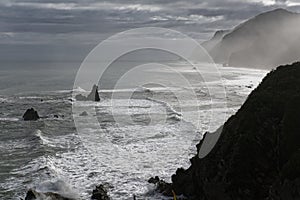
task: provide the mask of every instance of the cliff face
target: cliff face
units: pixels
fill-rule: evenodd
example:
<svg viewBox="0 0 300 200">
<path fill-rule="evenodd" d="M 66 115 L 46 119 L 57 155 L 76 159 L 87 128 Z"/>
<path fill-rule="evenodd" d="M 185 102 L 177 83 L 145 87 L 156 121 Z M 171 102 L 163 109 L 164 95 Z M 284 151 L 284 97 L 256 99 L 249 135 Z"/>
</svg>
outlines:
<svg viewBox="0 0 300 200">
<path fill-rule="evenodd" d="M 295 62 L 300 56 L 300 30 L 299 26 L 300 22 L 300 14 L 290 12 L 283 9 L 279 9 L 264 13 L 263 13 L 241 24 L 217 40 L 212 40 L 209 42 L 204 43 L 204 46 L 213 58 L 217 63 L 227 64 L 231 66 L 257 68 L 266 68 L 271 69 L 282 64 Z"/>
<path fill-rule="evenodd" d="M 202 159 L 196 156 L 191 159 L 191 166 L 186 170 L 182 169 L 178 169 L 175 175 L 172 176 L 173 188 L 177 195 L 183 194 L 191 199 L 223 199 L 230 199 L 234 200 L 239 199 L 300 199 L 300 63 L 294 63 L 293 65 L 281 66 L 267 75 L 259 86 L 251 93 L 246 101 L 236 114 L 229 118 L 224 125 L 221 135 L 217 143 L 213 149 L 207 156 Z M 198 153 L 201 146 L 201 142 L 197 145 Z"/>
</svg>

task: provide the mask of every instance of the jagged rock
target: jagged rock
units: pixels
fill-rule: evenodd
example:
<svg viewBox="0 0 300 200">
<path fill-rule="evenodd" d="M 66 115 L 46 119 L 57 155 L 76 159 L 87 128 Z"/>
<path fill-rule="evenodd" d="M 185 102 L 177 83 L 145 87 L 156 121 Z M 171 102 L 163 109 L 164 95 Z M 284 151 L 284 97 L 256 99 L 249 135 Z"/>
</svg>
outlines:
<svg viewBox="0 0 300 200">
<path fill-rule="evenodd" d="M 172 188 L 172 184 L 170 183 L 168 183 L 163 180 L 159 179 L 158 175 L 157 177 L 156 175 L 155 178 L 151 177 L 148 181 L 148 182 L 156 185 L 156 191 L 163 194 L 164 195 L 169 197 L 173 196 Z"/>
<path fill-rule="evenodd" d="M 205 157 L 201 159 L 197 155 L 191 159 L 191 166 L 186 170 L 182 169 L 178 169 L 172 177 L 172 187 L 177 195 L 183 194 L 191 200 L 208 200 L 212 199 L 217 200 L 230 200 L 241 199 L 246 200 L 261 199 L 282 199 L 295 200 L 300 199 L 300 125 L 299 121 L 300 117 L 300 63 L 294 63 L 293 65 L 281 66 L 267 75 L 259 86 L 251 93 L 246 101 L 235 115 L 231 116 L 224 125 L 220 138 L 210 153 Z M 199 151 L 203 142 L 201 141 L 197 147 Z"/>
<path fill-rule="evenodd" d="M 151 177 L 148 181 L 148 183 L 157 184 L 159 181 L 160 180 L 158 176 L 153 177 L 155 178 Z"/>
<path fill-rule="evenodd" d="M 38 111 L 36 111 L 32 108 L 28 109 L 26 109 L 28 110 L 24 113 L 23 118 L 25 121 L 35 121 L 39 119 L 40 118 L 37 112 Z"/>
<path fill-rule="evenodd" d="M 27 194 L 26 192 L 25 200 L 35 200 L 36 198 L 36 197 L 33 191 L 31 189 L 29 190 L 28 190 Z"/>
<path fill-rule="evenodd" d="M 107 193 L 108 193 L 108 192 L 104 185 L 100 184 L 99 186 L 95 186 L 97 187 L 93 190 L 91 199 L 94 200 L 110 200 L 110 199 Z"/>
<path fill-rule="evenodd" d="M 98 102 L 100 101 L 100 97 L 98 91 L 98 87 L 97 85 L 93 85 L 92 89 L 88 96 L 86 97 L 81 94 L 76 95 L 75 98 L 76 100 L 81 101 L 94 101 Z"/>
<path fill-rule="evenodd" d="M 93 86 L 93 87 L 90 93 L 87 97 L 87 100 L 94 101 L 98 101 L 96 102 L 100 101 L 100 99 L 98 91 L 98 86 L 94 85 Z"/>
</svg>

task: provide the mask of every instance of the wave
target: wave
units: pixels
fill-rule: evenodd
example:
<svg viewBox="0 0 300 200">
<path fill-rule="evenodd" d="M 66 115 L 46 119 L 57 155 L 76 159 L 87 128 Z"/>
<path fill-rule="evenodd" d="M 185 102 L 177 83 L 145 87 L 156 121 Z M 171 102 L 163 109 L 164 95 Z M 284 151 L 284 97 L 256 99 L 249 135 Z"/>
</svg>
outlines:
<svg viewBox="0 0 300 200">
<path fill-rule="evenodd" d="M 169 116 L 173 117 L 177 116 L 176 117 L 181 119 L 182 117 L 182 113 L 181 113 L 177 111 L 168 103 L 164 101 L 159 100 L 148 97 L 146 99 L 150 101 L 152 101 L 156 103 L 162 104 L 166 109 L 168 113 Z"/>
<path fill-rule="evenodd" d="M 35 136 L 37 136 L 40 142 L 40 144 L 45 145 L 52 147 L 55 147 L 56 146 L 54 141 L 51 141 L 49 137 L 48 139 L 45 135 L 44 137 L 43 134 L 41 130 L 37 129 L 35 132 Z"/>
<path fill-rule="evenodd" d="M 3 117 L 5 118 L 0 118 L 0 121 L 12 121 L 13 122 L 21 120 L 18 118 L 8 117 Z"/>
<path fill-rule="evenodd" d="M 51 199 L 61 199 L 65 198 L 70 199 L 79 199 L 79 195 L 73 190 L 72 190 L 66 182 L 62 180 L 58 179 L 58 180 L 51 181 L 47 181 L 40 184 L 31 190 L 34 193 L 38 200 Z"/>
</svg>

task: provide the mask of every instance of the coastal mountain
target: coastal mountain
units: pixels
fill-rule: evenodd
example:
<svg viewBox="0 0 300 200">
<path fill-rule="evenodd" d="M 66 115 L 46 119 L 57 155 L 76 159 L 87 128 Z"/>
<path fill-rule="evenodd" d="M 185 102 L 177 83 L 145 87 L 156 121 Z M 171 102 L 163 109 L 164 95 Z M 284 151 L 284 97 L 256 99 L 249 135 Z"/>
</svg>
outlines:
<svg viewBox="0 0 300 200">
<path fill-rule="evenodd" d="M 219 38 L 215 36 L 210 40 L 203 43 L 203 47 L 208 51 L 216 63 L 237 67 L 262 68 L 272 69 L 277 66 L 282 64 L 295 62 L 300 56 L 300 14 L 296 13 L 293 13 L 283 9 L 277 9 L 259 15 L 244 22 L 230 31 L 226 31 L 216 32 Z"/>
<path fill-rule="evenodd" d="M 299 122 L 300 116 L 300 63 L 294 63 L 293 65 L 281 66 L 271 72 L 264 78 L 262 82 L 249 96 L 245 102 L 235 115 L 231 116 L 224 125 L 219 140 L 210 153 L 205 157 L 200 159 L 198 155 L 194 156 L 191 160 L 191 166 L 187 169 L 178 169 L 172 177 L 172 190 L 178 195 L 184 195 L 191 200 L 230 200 L 241 199 L 245 200 L 262 199 L 274 199 L 293 200 L 300 199 L 300 126 Z M 203 139 L 197 146 L 198 152 L 202 144 Z"/>
</svg>

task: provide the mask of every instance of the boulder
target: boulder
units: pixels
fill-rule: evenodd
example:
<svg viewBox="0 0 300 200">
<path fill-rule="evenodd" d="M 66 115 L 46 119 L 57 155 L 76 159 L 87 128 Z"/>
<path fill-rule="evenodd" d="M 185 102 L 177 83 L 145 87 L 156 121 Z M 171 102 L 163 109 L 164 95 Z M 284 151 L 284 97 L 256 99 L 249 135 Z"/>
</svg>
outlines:
<svg viewBox="0 0 300 200">
<path fill-rule="evenodd" d="M 110 199 L 107 193 L 109 192 L 107 190 L 103 184 L 99 184 L 101 185 L 95 186 L 97 187 L 93 190 L 91 199 L 94 200 L 110 200 Z"/>
<path fill-rule="evenodd" d="M 39 119 L 40 118 L 37 112 L 38 111 L 36 111 L 32 108 L 28 109 L 27 110 L 24 114 L 23 117 L 24 121 L 35 121 Z"/>
</svg>

